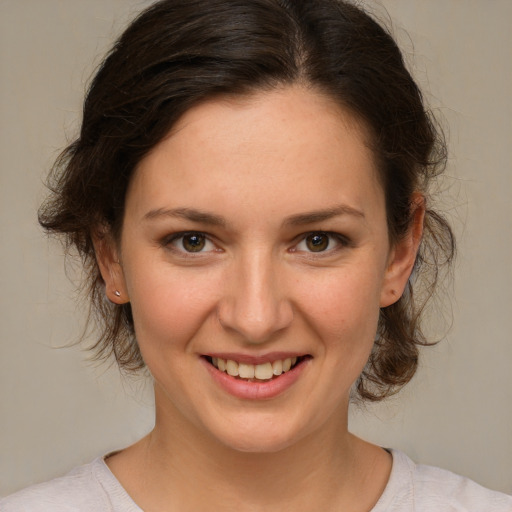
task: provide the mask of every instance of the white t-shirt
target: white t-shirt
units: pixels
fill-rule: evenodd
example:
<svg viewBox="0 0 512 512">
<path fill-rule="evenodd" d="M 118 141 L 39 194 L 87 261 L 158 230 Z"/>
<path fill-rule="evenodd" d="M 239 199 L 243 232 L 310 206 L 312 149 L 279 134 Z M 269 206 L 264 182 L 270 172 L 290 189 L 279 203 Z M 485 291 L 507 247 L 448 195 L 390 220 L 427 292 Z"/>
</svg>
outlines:
<svg viewBox="0 0 512 512">
<path fill-rule="evenodd" d="M 466 478 L 438 468 L 416 464 L 403 453 L 392 449 L 393 465 L 389 481 L 382 496 L 371 512 L 512 512 L 512 496 L 489 490 Z M 65 476 L 27 488 L 0 501 L 0 512 L 142 512 L 110 471 L 103 458 L 98 458 L 91 463 L 77 468 Z"/>
</svg>

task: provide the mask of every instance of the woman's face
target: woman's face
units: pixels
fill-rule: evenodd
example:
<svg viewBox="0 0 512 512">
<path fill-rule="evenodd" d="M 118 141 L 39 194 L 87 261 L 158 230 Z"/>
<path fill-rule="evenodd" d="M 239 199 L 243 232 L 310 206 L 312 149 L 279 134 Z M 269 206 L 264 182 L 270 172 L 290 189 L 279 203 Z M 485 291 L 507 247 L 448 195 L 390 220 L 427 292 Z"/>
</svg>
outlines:
<svg viewBox="0 0 512 512">
<path fill-rule="evenodd" d="M 213 100 L 187 111 L 169 135 L 139 165 L 128 190 L 120 250 L 122 274 L 109 273 L 124 299 L 131 302 L 138 344 L 156 385 L 157 423 L 167 417 L 199 435 L 205 435 L 239 451 L 277 451 L 313 433 L 346 424 L 350 388 L 363 369 L 373 345 L 380 308 L 395 301 L 402 292 L 410 270 L 405 268 L 406 250 L 390 249 L 385 212 L 385 199 L 362 127 L 346 112 L 316 92 L 292 87 L 242 98 Z"/>
</svg>

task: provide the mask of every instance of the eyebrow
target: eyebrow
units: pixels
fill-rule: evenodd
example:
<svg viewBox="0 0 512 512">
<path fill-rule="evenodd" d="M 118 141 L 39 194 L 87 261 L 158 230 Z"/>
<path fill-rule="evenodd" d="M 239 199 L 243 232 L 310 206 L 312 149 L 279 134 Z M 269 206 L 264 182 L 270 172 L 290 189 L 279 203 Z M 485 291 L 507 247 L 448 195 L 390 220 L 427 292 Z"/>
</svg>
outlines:
<svg viewBox="0 0 512 512">
<path fill-rule="evenodd" d="M 174 209 L 160 208 L 152 210 L 144 215 L 144 220 L 150 220 L 163 217 L 179 218 L 191 221 L 192 222 L 215 226 L 225 227 L 227 224 L 226 220 L 221 216 L 193 208 L 182 207 Z M 283 226 L 292 226 L 305 225 L 320 222 L 344 215 L 348 215 L 364 219 L 365 216 L 363 212 L 347 205 L 339 205 L 330 208 L 297 214 L 289 217 L 283 222 Z"/>
<path fill-rule="evenodd" d="M 284 221 L 283 225 L 292 226 L 305 225 L 328 220 L 343 215 L 348 215 L 364 219 L 366 215 L 361 211 L 348 205 L 339 205 L 330 208 L 319 210 L 293 215 Z"/>
<path fill-rule="evenodd" d="M 213 226 L 226 226 L 226 221 L 220 216 L 207 212 L 192 208 L 178 208 L 174 209 L 158 208 L 159 209 L 152 210 L 145 214 L 143 218 L 146 220 L 150 220 L 163 217 L 180 218 L 188 220 L 192 222 L 200 223 Z"/>
</svg>

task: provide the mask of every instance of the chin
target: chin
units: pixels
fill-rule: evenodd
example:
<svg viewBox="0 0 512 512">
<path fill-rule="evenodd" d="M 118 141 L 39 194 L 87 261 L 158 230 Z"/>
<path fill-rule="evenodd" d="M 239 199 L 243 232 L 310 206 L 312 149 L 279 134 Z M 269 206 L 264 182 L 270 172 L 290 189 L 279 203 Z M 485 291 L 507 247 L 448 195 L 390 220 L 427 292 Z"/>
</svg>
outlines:
<svg viewBox="0 0 512 512">
<path fill-rule="evenodd" d="M 261 417 L 256 421 L 252 418 L 239 418 L 237 422 L 233 418 L 229 425 L 229 430 L 221 428 L 222 426 L 213 427 L 210 432 L 223 446 L 237 452 L 260 454 L 267 453 L 266 454 L 279 452 L 288 448 L 307 436 L 308 432 L 303 431 L 300 425 L 286 424 L 282 418 L 278 418 L 274 417 Z"/>
</svg>

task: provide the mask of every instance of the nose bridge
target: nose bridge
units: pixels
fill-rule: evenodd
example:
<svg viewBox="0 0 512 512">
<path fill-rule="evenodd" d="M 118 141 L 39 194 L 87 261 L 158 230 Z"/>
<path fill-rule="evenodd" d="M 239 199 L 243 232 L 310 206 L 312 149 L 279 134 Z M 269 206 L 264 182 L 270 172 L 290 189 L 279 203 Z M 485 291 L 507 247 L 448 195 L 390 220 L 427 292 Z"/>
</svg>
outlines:
<svg viewBox="0 0 512 512">
<path fill-rule="evenodd" d="M 279 284 L 283 281 L 279 277 L 279 263 L 270 250 L 260 249 L 246 252 L 240 255 L 230 272 L 228 279 L 226 294 L 219 307 L 219 318 L 224 327 L 238 332 L 249 343 L 262 343 L 268 340 L 275 333 L 287 327 L 291 321 L 293 314 L 291 306 L 284 289 Z"/>
</svg>

